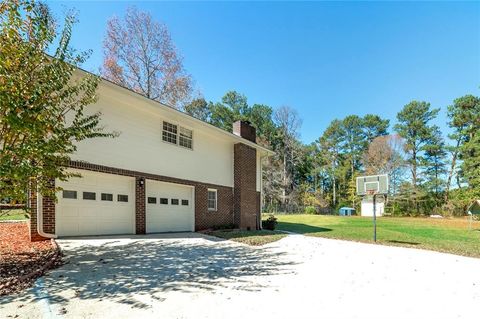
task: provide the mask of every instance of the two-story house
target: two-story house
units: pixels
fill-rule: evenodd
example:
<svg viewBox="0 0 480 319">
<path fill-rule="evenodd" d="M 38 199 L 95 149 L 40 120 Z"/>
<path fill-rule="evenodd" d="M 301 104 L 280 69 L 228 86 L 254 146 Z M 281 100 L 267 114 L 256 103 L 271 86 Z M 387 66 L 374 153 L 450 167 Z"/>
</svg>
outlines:
<svg viewBox="0 0 480 319">
<path fill-rule="evenodd" d="M 107 131 L 119 132 L 119 136 L 115 138 L 98 138 L 80 142 L 68 169 L 81 174 L 81 178 L 72 178 L 65 182 L 57 180 L 54 185 L 64 189 L 57 194 L 57 201 L 39 196 L 32 190 L 30 198 L 31 214 L 30 225 L 32 240 L 39 240 L 45 237 L 126 234 L 191 231 L 232 224 L 242 229 L 257 229 L 261 226 L 260 215 L 262 180 L 262 159 L 273 152 L 256 143 L 255 129 L 247 122 L 234 122 L 232 134 L 177 110 L 142 96 L 103 79 L 98 88 L 98 102 L 86 108 L 87 113 L 102 112 L 102 124 Z"/>
</svg>

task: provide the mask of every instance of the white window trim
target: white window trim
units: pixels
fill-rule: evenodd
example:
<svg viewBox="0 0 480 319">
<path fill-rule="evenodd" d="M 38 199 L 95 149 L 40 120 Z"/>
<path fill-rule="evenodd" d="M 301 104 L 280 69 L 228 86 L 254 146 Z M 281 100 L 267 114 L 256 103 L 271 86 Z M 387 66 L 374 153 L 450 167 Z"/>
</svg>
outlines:
<svg viewBox="0 0 480 319">
<path fill-rule="evenodd" d="M 207 207 L 209 212 L 210 211 L 217 211 L 218 207 L 218 193 L 217 189 L 208 189 L 207 194 Z M 215 208 L 212 208 L 208 207 L 209 206 L 208 203 L 210 200 L 208 196 L 208 192 L 214 192 L 215 194 Z"/>
<path fill-rule="evenodd" d="M 162 142 L 170 145 L 174 145 L 181 148 L 192 151 L 194 150 L 194 141 L 195 135 L 194 130 L 190 127 L 182 125 L 181 126 L 178 122 L 167 120 L 162 120 L 161 127 L 161 132 L 162 132 L 160 137 Z M 165 122 L 177 126 L 177 134 L 176 143 L 166 142 L 168 141 L 163 140 L 163 123 Z M 183 128 L 191 131 L 192 132 L 192 136 L 191 141 L 192 148 L 190 148 L 180 145 L 180 128 Z"/>
</svg>

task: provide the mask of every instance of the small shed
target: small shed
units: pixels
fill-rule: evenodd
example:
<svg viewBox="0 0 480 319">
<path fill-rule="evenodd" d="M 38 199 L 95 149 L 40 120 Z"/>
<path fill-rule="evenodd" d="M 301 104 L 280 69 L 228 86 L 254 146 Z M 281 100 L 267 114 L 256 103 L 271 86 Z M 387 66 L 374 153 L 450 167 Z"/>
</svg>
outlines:
<svg viewBox="0 0 480 319">
<path fill-rule="evenodd" d="M 373 216 L 373 199 L 371 198 L 364 198 L 361 203 L 361 216 Z M 375 211 L 376 217 L 383 216 L 385 208 L 384 198 L 380 197 L 376 199 Z"/>
<path fill-rule="evenodd" d="M 351 215 L 356 214 L 356 210 L 354 208 L 348 207 L 343 207 L 339 209 L 339 215 L 342 216 L 353 216 Z"/>
<path fill-rule="evenodd" d="M 478 215 L 480 215 L 480 200 L 476 200 L 469 206 L 468 210 L 467 210 L 469 214 Z"/>
</svg>

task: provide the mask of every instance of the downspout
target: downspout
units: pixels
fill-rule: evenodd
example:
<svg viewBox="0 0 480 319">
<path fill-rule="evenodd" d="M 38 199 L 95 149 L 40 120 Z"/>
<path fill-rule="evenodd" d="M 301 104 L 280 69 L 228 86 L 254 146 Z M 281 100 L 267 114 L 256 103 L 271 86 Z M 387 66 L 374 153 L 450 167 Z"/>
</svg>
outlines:
<svg viewBox="0 0 480 319">
<path fill-rule="evenodd" d="M 259 182 L 260 184 L 260 200 L 259 207 L 258 226 L 259 230 L 262 230 L 262 209 L 263 189 L 263 161 L 266 156 L 260 156 L 260 168 L 259 166 L 260 174 Z"/>
<path fill-rule="evenodd" d="M 43 230 L 43 200 L 42 202 L 43 197 L 37 189 L 37 232 L 40 236 L 51 239 L 53 238 L 57 238 L 57 236 L 58 235 L 45 233 Z"/>
</svg>

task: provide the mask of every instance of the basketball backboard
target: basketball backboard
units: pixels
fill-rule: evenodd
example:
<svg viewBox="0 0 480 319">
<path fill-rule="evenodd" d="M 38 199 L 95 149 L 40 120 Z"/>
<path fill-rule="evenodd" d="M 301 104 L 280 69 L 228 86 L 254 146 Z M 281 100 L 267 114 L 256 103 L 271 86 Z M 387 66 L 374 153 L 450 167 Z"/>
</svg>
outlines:
<svg viewBox="0 0 480 319">
<path fill-rule="evenodd" d="M 356 181 L 357 195 L 362 196 L 370 195 L 379 194 L 387 195 L 389 186 L 388 176 L 386 173 L 381 175 L 377 175 L 365 176 L 357 177 Z"/>
</svg>

